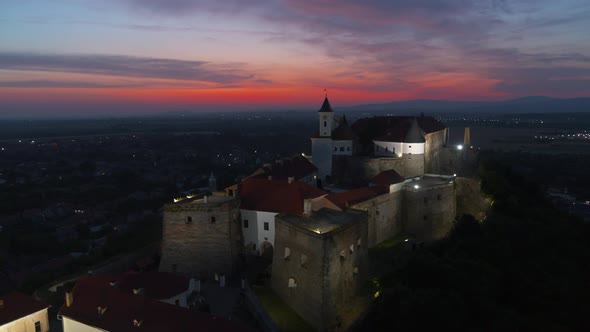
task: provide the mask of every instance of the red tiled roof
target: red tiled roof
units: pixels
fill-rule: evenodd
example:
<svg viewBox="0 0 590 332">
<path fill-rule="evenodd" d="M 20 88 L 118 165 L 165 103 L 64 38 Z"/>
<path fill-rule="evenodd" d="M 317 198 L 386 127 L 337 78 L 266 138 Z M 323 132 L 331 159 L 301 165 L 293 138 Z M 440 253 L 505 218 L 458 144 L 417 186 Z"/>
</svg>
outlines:
<svg viewBox="0 0 590 332">
<path fill-rule="evenodd" d="M 116 282 L 116 287 L 120 290 L 132 294 L 134 289 L 144 288 L 143 295 L 149 298 L 156 299 L 167 299 L 186 291 L 189 287 L 190 278 L 166 272 L 153 272 L 141 272 L 137 273 L 133 272 L 116 275 L 105 275 L 81 278 L 86 283 L 96 285 L 97 287 L 106 286 L 110 286 L 111 282 Z"/>
<path fill-rule="evenodd" d="M 248 210 L 263 211 L 281 213 L 286 213 L 294 215 L 303 215 L 303 203 L 304 199 L 315 198 L 326 194 L 325 192 L 313 186 L 303 182 L 295 181 L 289 183 L 285 180 L 272 180 L 257 178 L 249 178 L 243 180 L 240 184 L 239 192 L 241 200 L 241 208 Z"/>
<path fill-rule="evenodd" d="M 73 290 L 73 304 L 69 307 L 62 305 L 59 314 L 84 324 L 112 332 L 122 332 L 137 331 L 150 332 L 173 331 L 188 331 L 203 332 L 213 331 L 228 332 L 250 330 L 237 324 L 200 312 L 153 300 L 143 296 L 132 295 L 117 288 L 108 285 L 98 284 L 89 278 L 79 279 Z M 98 311 L 98 305 L 107 310 L 101 315 Z M 140 326 L 134 326 L 134 320 L 142 321 Z"/>
<path fill-rule="evenodd" d="M 353 123 L 351 127 L 354 132 L 359 136 L 365 137 L 369 140 L 382 140 L 387 141 L 402 142 L 406 136 L 406 134 L 411 125 L 411 121 L 414 117 L 417 121 L 419 128 L 427 134 L 439 131 L 445 129 L 446 126 L 432 117 L 428 116 L 420 116 L 416 117 L 408 116 L 379 116 L 381 117 L 365 118 L 359 119 Z"/>
<path fill-rule="evenodd" d="M 17 292 L 13 292 L 8 294 L 0 296 L 0 300 L 3 300 L 3 304 L 0 308 L 0 326 L 27 316 L 49 307 L 49 305 L 42 303 L 27 295 Z"/>
<path fill-rule="evenodd" d="M 376 184 L 386 186 L 388 186 L 392 184 L 400 183 L 405 181 L 405 178 L 399 174 L 394 170 L 388 170 L 382 172 L 370 179 L 370 182 Z"/>
<path fill-rule="evenodd" d="M 339 207 L 344 209 L 350 206 L 389 192 L 388 188 L 384 186 L 375 186 L 373 187 L 367 187 L 355 189 L 348 191 L 339 193 L 329 194 L 326 198 Z"/>
<path fill-rule="evenodd" d="M 261 168 L 255 172 L 253 177 L 262 177 L 266 178 L 271 175 L 275 179 L 287 179 L 291 176 L 297 180 L 310 175 L 317 171 L 317 167 L 310 162 L 306 157 L 299 155 L 289 158 L 285 158 L 280 161 Z"/>
</svg>

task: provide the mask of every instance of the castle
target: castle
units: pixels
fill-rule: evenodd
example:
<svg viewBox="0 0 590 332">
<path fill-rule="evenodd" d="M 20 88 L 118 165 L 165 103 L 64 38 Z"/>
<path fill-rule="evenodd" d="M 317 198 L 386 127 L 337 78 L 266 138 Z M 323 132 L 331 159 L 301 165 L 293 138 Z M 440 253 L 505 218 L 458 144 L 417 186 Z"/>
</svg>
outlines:
<svg viewBox="0 0 590 332">
<path fill-rule="evenodd" d="M 172 203 L 165 206 L 161 271 L 174 272 L 201 278 L 219 278 L 236 272 L 236 263 L 240 255 L 262 255 L 272 260 L 271 288 L 303 318 L 320 331 L 345 329 L 356 320 L 371 299 L 360 290 L 369 275 L 368 249 L 402 233 L 423 242 L 445 237 L 451 229 L 456 215 L 456 178 L 454 174 L 436 175 L 441 169 L 441 155 L 446 146 L 447 127 L 432 117 L 389 116 L 359 119 L 350 126 L 345 117 L 336 115 L 326 97 L 318 113 L 319 131 L 311 137 L 312 157 L 296 156 L 265 165 L 239 183 L 211 196 Z"/>
</svg>

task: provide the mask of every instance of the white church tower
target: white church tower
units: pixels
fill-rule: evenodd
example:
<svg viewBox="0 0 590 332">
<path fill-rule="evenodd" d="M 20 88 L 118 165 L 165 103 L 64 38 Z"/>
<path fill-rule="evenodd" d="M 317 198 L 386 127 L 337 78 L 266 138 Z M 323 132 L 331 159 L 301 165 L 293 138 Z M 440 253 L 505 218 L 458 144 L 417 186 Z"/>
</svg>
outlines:
<svg viewBox="0 0 590 332">
<path fill-rule="evenodd" d="M 318 113 L 319 117 L 319 129 L 318 134 L 311 138 L 312 142 L 312 160 L 318 169 L 317 175 L 319 180 L 324 181 L 328 180 L 331 175 L 332 165 L 332 151 L 333 147 L 332 136 L 332 132 L 334 128 L 334 112 L 330 104 L 326 95 L 325 99 Z"/>
</svg>

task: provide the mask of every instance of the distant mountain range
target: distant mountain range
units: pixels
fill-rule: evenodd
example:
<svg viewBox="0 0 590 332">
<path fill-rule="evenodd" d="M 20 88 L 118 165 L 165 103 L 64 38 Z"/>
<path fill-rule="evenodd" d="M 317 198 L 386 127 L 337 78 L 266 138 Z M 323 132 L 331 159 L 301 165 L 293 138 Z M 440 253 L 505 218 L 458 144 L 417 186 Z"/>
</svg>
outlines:
<svg viewBox="0 0 590 332">
<path fill-rule="evenodd" d="M 455 112 L 466 113 L 476 112 L 486 113 L 490 112 L 497 113 L 545 113 L 580 112 L 590 112 L 590 98 L 586 97 L 576 98 L 555 98 L 540 96 L 530 96 L 521 98 L 502 101 L 462 101 L 432 100 L 424 99 L 392 102 L 377 104 L 369 104 L 344 107 L 337 107 L 341 111 L 354 111 L 379 112 L 394 111 L 397 113 L 414 113 L 418 111 L 439 112 L 451 113 Z"/>
</svg>

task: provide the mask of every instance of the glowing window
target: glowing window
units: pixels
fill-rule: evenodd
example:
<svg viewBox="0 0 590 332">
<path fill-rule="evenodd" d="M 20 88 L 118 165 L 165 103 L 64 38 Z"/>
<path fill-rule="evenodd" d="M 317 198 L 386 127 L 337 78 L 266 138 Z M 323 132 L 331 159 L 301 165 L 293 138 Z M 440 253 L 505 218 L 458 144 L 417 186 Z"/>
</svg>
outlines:
<svg viewBox="0 0 590 332">
<path fill-rule="evenodd" d="M 289 278 L 288 281 L 288 287 L 291 288 L 295 288 L 297 287 L 297 283 L 295 279 L 293 278 Z"/>
<path fill-rule="evenodd" d="M 351 245 L 350 245 L 349 249 L 349 253 L 352 255 L 354 252 L 354 244 L 353 244 Z"/>
<path fill-rule="evenodd" d="M 284 259 L 288 259 L 290 256 L 290 248 L 286 247 L 285 246 L 284 253 Z"/>
</svg>

